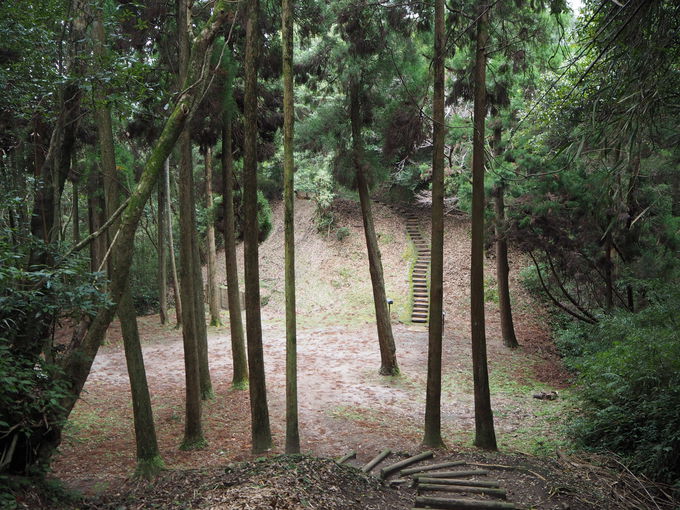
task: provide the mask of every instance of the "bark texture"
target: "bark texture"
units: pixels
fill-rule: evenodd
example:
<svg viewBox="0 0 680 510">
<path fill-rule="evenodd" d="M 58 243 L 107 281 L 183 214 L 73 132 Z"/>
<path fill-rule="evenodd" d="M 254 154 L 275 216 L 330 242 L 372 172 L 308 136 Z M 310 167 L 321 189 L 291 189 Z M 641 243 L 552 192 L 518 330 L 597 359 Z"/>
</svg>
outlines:
<svg viewBox="0 0 680 510">
<path fill-rule="evenodd" d="M 504 199 L 505 187 L 501 181 L 494 189 L 495 232 L 496 242 L 496 260 L 497 282 L 499 298 L 499 309 L 503 342 L 506 347 L 515 348 L 519 346 L 515 333 L 510 298 L 509 279 L 508 247 L 507 243 L 505 219 L 505 206 Z"/>
<path fill-rule="evenodd" d="M 244 69 L 245 73 L 244 107 L 244 173 L 243 194 L 245 218 L 244 239 L 246 311 L 246 326 L 250 382 L 249 386 L 251 411 L 252 449 L 254 453 L 261 453 L 270 448 L 272 444 L 267 399 L 262 342 L 259 277 L 258 248 L 257 195 L 257 103 L 258 57 L 260 40 L 258 24 L 259 14 L 259 0 L 248 2 L 246 24 L 245 57 Z"/>
<path fill-rule="evenodd" d="M 436 0 L 435 5 L 434 91 L 433 102 L 433 153 L 431 243 L 430 296 L 430 311 L 428 335 L 428 367 L 424 435 L 423 444 L 434 448 L 444 446 L 441 434 L 441 378 L 443 319 L 443 224 L 444 205 L 443 201 L 444 181 L 444 142 L 446 129 L 444 111 L 444 53 L 445 37 L 444 14 L 444 0 Z"/>
<path fill-rule="evenodd" d="M 246 354 L 245 338 L 241 312 L 241 306 L 239 290 L 237 260 L 236 256 L 233 196 L 233 162 L 232 149 L 231 112 L 229 107 L 225 111 L 225 117 L 222 135 L 223 143 L 222 165 L 223 175 L 224 236 L 229 315 L 233 368 L 232 384 L 234 388 L 244 389 L 248 382 L 248 368 Z"/>
<path fill-rule="evenodd" d="M 282 7 L 283 84 L 284 92 L 284 210 L 285 240 L 285 290 L 286 314 L 286 453 L 300 453 L 297 384 L 297 349 L 296 326 L 294 221 L 294 161 L 293 157 L 294 131 L 293 47 L 293 0 L 283 0 Z"/>
<path fill-rule="evenodd" d="M 481 448 L 492 450 L 497 449 L 490 398 L 486 349 L 483 270 L 484 256 L 483 250 L 484 234 L 484 192 L 485 146 L 486 90 L 485 82 L 486 72 L 486 47 L 488 40 L 488 5 L 480 2 L 477 29 L 475 77 L 473 153 L 472 171 L 473 175 L 471 261 L 471 325 L 476 434 L 475 445 Z"/>
</svg>

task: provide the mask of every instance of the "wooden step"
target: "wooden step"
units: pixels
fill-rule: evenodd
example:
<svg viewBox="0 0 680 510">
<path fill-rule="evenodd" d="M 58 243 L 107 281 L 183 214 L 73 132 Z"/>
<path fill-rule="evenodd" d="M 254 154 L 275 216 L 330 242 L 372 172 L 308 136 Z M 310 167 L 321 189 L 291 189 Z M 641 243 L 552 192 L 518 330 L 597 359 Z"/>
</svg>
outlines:
<svg viewBox="0 0 680 510">
<path fill-rule="evenodd" d="M 506 490 L 497 488 L 465 486 L 461 486 L 438 484 L 426 484 L 420 483 L 417 488 L 418 492 L 424 492 L 428 491 L 439 492 L 479 494 L 496 497 L 502 499 L 506 499 L 507 495 Z"/>
<path fill-rule="evenodd" d="M 515 505 L 511 503 L 488 500 L 477 500 L 462 498 L 436 498 L 432 497 L 418 496 L 415 502 L 415 508 L 421 509 L 423 508 L 442 509 L 465 510 L 478 510 L 493 509 L 498 510 L 502 509 L 513 510 L 518 509 Z"/>
</svg>

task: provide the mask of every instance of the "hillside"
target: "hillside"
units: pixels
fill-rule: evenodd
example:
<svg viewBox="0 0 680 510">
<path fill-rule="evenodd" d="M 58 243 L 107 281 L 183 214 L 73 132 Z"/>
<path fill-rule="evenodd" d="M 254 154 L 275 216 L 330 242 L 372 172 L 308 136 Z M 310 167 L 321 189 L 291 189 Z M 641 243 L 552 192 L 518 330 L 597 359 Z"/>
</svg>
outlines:
<svg viewBox="0 0 680 510">
<path fill-rule="evenodd" d="M 315 232 L 312 201 L 296 201 L 300 423 L 303 453 L 334 458 L 355 449 L 357 467 L 386 447 L 396 452 L 419 452 L 423 415 L 427 353 L 427 329 L 402 322 L 408 317 L 410 251 L 402 216 L 384 205 L 376 205 L 375 211 L 388 295 L 394 299 L 393 324 L 401 375 L 397 377 L 378 376 L 379 358 L 359 205 L 349 201 L 336 202 L 337 228 L 346 228 L 350 234 L 342 240 Z M 465 217 L 447 217 L 445 252 L 445 279 L 446 323 L 443 370 L 444 382 L 442 405 L 443 435 L 449 449 L 437 455 L 493 464 L 544 463 L 525 454 L 553 457 L 564 442 L 562 425 L 570 402 L 568 388 L 554 401 L 532 399 L 533 392 L 566 388 L 567 381 L 551 346 L 540 306 L 522 292 L 516 279 L 522 258 L 513 257 L 513 291 L 520 348 L 512 352 L 501 344 L 494 300 L 487 304 L 490 377 L 497 432 L 503 455 L 482 457 L 471 447 L 474 429 L 468 310 L 469 225 Z M 147 369 L 162 455 L 170 469 L 201 467 L 216 475 L 225 463 L 250 459 L 247 392 L 230 390 L 231 362 L 228 325 L 209 329 L 211 369 L 217 397 L 203 408 L 208 449 L 195 452 L 178 451 L 183 428 L 183 367 L 181 333 L 171 327 L 160 327 L 157 316 L 140 318 Z M 127 377 L 121 343 L 114 327 L 109 344 L 99 352 L 82 398 L 72 414 L 61 451 L 54 465 L 54 474 L 73 486 L 94 494 L 115 495 L 134 468 L 134 443 Z M 274 204 L 274 229 L 260 250 L 262 289 L 269 302 L 263 308 L 263 332 L 270 411 L 275 444 L 272 453 L 282 453 L 284 429 L 284 388 L 285 341 L 282 292 L 283 286 L 281 204 Z M 551 504 L 539 508 L 563 508 L 550 495 L 552 475 L 538 475 L 542 488 L 531 496 L 523 496 L 525 483 L 536 484 L 536 479 L 521 473 L 511 483 L 513 498 L 547 498 Z M 429 230 L 425 211 L 419 213 L 424 232 Z M 487 274 L 493 274 L 493 261 L 487 260 Z"/>
</svg>

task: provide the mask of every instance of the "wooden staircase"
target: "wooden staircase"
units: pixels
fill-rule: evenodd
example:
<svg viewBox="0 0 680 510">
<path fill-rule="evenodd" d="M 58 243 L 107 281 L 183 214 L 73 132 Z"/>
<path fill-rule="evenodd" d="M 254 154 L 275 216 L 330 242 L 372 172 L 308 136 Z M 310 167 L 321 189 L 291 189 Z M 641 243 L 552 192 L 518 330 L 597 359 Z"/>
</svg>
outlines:
<svg viewBox="0 0 680 510">
<path fill-rule="evenodd" d="M 423 236 L 420 229 L 420 223 L 418 217 L 412 213 L 408 213 L 406 219 L 406 229 L 409 236 L 415 247 L 417 257 L 411 273 L 412 289 L 412 300 L 413 304 L 411 318 L 412 323 L 427 323 L 429 316 L 429 287 L 428 283 L 431 254 L 430 243 Z"/>
</svg>

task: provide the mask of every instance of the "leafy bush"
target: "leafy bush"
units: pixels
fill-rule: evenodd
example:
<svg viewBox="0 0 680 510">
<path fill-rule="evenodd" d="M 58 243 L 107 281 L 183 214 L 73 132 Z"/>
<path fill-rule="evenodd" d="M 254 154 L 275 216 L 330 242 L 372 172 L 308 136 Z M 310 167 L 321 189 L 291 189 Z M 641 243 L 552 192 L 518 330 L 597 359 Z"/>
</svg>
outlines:
<svg viewBox="0 0 680 510">
<path fill-rule="evenodd" d="M 575 440 L 583 446 L 618 453 L 627 459 L 633 468 L 653 478 L 672 483 L 680 481 L 680 328 L 677 312 L 680 307 L 680 289 L 668 286 L 655 292 L 647 308 L 637 313 L 623 312 L 604 318 L 595 326 L 579 326 L 562 333 L 560 343 L 572 367 L 580 370 L 580 413 L 573 421 L 572 432 Z"/>
<path fill-rule="evenodd" d="M 272 220 L 273 214 L 269 202 L 261 191 L 258 189 L 257 196 L 257 216 L 259 232 L 258 238 L 259 242 L 263 242 L 267 238 L 271 231 L 272 227 Z"/>
<path fill-rule="evenodd" d="M 55 366 L 47 363 L 42 359 L 35 363 L 19 356 L 12 351 L 7 340 L 0 337 L 0 386 L 4 389 L 0 393 L 0 473 L 11 464 L 14 458 L 21 455 L 32 455 L 29 449 L 31 435 L 36 431 L 54 424 L 54 416 L 61 416 L 60 400 L 68 394 L 67 381 L 58 377 L 59 369 Z"/>
</svg>

